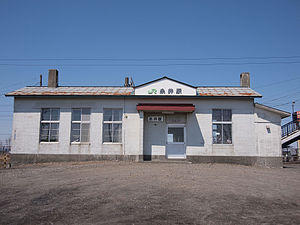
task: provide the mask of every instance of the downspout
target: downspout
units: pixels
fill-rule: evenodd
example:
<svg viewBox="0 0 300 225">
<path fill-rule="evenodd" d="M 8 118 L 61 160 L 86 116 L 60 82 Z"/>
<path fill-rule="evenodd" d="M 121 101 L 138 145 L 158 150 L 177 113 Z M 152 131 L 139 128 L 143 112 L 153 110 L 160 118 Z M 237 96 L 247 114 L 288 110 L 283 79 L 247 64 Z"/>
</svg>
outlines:
<svg viewBox="0 0 300 225">
<path fill-rule="evenodd" d="M 123 96 L 123 114 L 124 116 L 122 124 L 123 136 L 122 134 L 123 138 L 122 136 L 123 148 L 123 154 L 125 157 L 125 130 L 126 132 L 125 126 L 124 126 L 126 122 L 125 120 L 127 117 L 125 114 L 125 96 Z"/>
</svg>

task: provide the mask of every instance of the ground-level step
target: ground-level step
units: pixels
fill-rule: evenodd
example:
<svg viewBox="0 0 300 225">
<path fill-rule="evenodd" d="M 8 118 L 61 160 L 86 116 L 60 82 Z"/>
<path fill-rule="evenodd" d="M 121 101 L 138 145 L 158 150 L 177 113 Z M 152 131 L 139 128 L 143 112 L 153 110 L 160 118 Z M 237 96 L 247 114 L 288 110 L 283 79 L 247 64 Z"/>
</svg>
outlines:
<svg viewBox="0 0 300 225">
<path fill-rule="evenodd" d="M 193 163 L 184 159 L 163 159 L 165 160 L 159 159 L 155 159 L 151 160 L 146 160 L 141 162 L 150 163 L 181 163 L 186 164 L 190 164 Z"/>
</svg>

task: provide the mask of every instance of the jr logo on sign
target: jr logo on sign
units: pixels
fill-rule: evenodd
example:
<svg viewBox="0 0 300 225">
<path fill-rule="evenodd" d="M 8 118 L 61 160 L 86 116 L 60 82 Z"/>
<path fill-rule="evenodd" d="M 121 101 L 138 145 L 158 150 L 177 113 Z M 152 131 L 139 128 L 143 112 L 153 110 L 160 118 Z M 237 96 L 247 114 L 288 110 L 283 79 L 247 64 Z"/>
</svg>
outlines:
<svg viewBox="0 0 300 225">
<path fill-rule="evenodd" d="M 148 94 L 157 94 L 157 90 L 154 88 L 150 90 L 148 90 Z"/>
</svg>

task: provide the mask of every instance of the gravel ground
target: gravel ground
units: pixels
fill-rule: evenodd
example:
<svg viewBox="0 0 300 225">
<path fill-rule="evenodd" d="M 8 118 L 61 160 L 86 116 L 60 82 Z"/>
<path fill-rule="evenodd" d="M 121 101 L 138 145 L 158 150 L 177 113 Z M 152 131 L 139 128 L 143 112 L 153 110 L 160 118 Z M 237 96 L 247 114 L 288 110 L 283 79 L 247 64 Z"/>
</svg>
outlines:
<svg viewBox="0 0 300 225">
<path fill-rule="evenodd" d="M 60 163 L 28 165 L 10 169 L 0 169 L 0 224 L 300 224 L 300 164 L 295 165 L 289 164 L 287 169 L 271 169 L 222 164 L 151 163 L 101 162 L 90 162 L 88 163 Z"/>
</svg>

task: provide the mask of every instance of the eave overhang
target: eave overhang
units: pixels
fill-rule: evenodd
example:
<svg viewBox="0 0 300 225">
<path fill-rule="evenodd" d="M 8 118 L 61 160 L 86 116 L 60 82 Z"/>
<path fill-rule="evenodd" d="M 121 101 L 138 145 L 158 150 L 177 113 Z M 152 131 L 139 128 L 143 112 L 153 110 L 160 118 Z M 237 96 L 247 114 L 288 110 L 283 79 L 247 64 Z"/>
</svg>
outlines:
<svg viewBox="0 0 300 225">
<path fill-rule="evenodd" d="M 291 114 L 288 112 L 281 110 L 265 105 L 258 103 L 254 103 L 255 107 L 261 109 L 269 111 L 280 115 L 282 119 L 290 116 Z"/>
<path fill-rule="evenodd" d="M 195 110 L 195 106 L 192 104 L 163 104 L 145 103 L 140 103 L 136 107 L 138 111 L 159 112 L 194 112 Z"/>
</svg>

